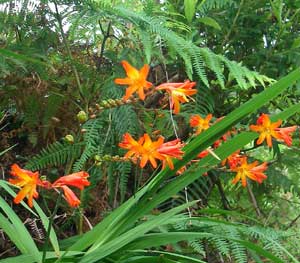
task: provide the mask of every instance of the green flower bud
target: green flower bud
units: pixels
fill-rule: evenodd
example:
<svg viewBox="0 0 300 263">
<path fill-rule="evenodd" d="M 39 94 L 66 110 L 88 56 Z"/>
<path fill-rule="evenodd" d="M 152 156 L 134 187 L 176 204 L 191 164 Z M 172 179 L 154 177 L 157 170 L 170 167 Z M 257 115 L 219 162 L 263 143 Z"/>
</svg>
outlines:
<svg viewBox="0 0 300 263">
<path fill-rule="evenodd" d="M 101 162 L 101 157 L 99 155 L 95 155 L 94 158 L 94 160 L 99 162 L 100 160 Z"/>
<path fill-rule="evenodd" d="M 85 111 L 80 111 L 77 115 L 77 120 L 81 123 L 83 123 L 87 121 L 88 119 L 88 117 Z"/>
<path fill-rule="evenodd" d="M 66 139 L 64 140 L 71 144 L 74 143 L 74 137 L 70 134 L 66 135 L 64 138 Z"/>
</svg>

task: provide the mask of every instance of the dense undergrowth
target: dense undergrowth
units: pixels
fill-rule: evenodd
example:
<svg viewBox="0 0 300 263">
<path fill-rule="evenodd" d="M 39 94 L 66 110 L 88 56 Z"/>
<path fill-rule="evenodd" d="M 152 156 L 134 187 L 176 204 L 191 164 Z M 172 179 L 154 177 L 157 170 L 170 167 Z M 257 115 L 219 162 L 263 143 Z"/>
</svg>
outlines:
<svg viewBox="0 0 300 263">
<path fill-rule="evenodd" d="M 168 262 L 300 262 L 299 206 L 300 182 L 299 152 L 300 50 L 299 27 L 300 2 L 287 0 L 237 1 L 228 0 L 132 1 L 30 1 L 4 1 L 0 2 L 0 159 L 2 179 L 0 185 L 0 262 L 121 262 Z"/>
</svg>

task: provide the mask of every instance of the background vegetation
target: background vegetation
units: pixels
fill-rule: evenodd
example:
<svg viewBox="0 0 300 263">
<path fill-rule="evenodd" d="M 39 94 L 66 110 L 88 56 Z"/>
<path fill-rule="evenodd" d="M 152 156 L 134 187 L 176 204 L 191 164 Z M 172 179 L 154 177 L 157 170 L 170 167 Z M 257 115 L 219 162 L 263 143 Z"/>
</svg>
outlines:
<svg viewBox="0 0 300 263">
<path fill-rule="evenodd" d="M 23 206 L 12 206 L 11 189 L 1 181 L 0 262 L 206 262 L 292 262 L 298 262 L 300 258 L 299 206 L 300 198 L 299 131 L 294 134 L 293 145 L 288 147 L 276 142 L 271 150 L 254 146 L 255 134 L 244 132 L 250 123 L 254 123 L 259 113 L 263 112 L 284 120 L 284 126 L 299 125 L 300 86 L 299 82 L 300 44 L 300 0 L 236 0 L 104 1 L 28 0 L 10 1 L 0 0 L 0 159 L 2 179 L 7 180 L 11 163 L 17 163 L 52 180 L 69 173 L 84 170 L 89 172 L 91 185 L 80 194 L 82 203 L 79 209 L 71 209 L 62 201 L 53 220 L 49 244 L 45 243 L 49 223 L 48 218 L 55 206 L 56 193 L 42 193 L 34 212 Z M 182 140 L 190 141 L 192 133 L 189 123 L 190 115 L 197 114 L 204 116 L 211 112 L 215 119 L 225 116 L 229 117 L 213 127 L 205 134 L 192 140 L 186 148 L 186 158 L 174 164 L 177 170 L 233 127 L 241 133 L 216 150 L 218 156 L 225 158 L 237 149 L 242 149 L 253 158 L 270 163 L 267 172 L 268 179 L 261 185 L 252 182 L 247 188 L 231 185 L 233 174 L 218 167 L 219 161 L 212 156 L 207 157 L 180 176 L 167 169 L 160 172 L 149 167 L 142 169 L 129 162 L 115 162 L 108 156 L 123 156 L 125 152 L 118 145 L 124 133 L 128 132 L 137 138 L 145 133 L 156 135 L 158 130 L 168 141 L 174 139 L 176 132 Z M 181 82 L 188 78 L 198 83 L 194 102 L 182 105 L 182 113 L 171 118 L 162 93 L 151 93 L 144 102 L 135 99 L 129 104 L 119 106 L 114 100 L 121 99 L 125 88 L 116 85 L 112 80 L 124 76 L 121 60 L 127 60 L 138 69 L 148 63 L 151 68 L 149 80 L 156 86 L 164 82 Z M 88 121 L 79 123 L 76 116 L 80 110 L 88 113 Z M 23 233 L 21 243 L 14 239 L 15 233 Z M 73 135 L 74 142 L 67 141 L 65 135 Z M 208 176 L 201 175 L 208 171 Z"/>
</svg>

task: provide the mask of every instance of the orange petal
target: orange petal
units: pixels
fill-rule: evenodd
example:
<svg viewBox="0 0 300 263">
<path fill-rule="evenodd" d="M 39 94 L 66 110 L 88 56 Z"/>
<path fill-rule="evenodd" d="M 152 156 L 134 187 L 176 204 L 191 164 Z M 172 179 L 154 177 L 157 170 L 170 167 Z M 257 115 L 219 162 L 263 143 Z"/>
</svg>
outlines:
<svg viewBox="0 0 300 263">
<path fill-rule="evenodd" d="M 129 78 L 118 78 L 114 80 L 115 83 L 121 85 L 129 85 L 133 84 L 133 81 Z"/>
<path fill-rule="evenodd" d="M 150 68 L 149 65 L 145 64 L 140 70 L 140 72 L 139 72 L 141 76 L 145 79 L 147 78 L 149 71 Z"/>
<path fill-rule="evenodd" d="M 26 185 L 23 189 L 22 188 L 14 199 L 14 203 L 17 204 L 19 204 L 28 194 L 31 190 L 31 187 L 28 185 Z M 29 203 L 29 205 L 31 208 L 32 206 L 31 204 L 31 207 Z"/>
<path fill-rule="evenodd" d="M 139 71 L 128 63 L 128 62 L 124 60 L 122 61 L 121 62 L 121 63 L 125 70 L 127 75 L 130 79 L 134 79 L 138 78 L 139 74 Z"/>
<path fill-rule="evenodd" d="M 64 195 L 66 199 L 66 200 L 72 208 L 73 207 L 78 207 L 80 205 L 80 201 L 75 194 L 70 188 L 66 186 L 62 186 L 63 192 L 64 190 Z"/>
<path fill-rule="evenodd" d="M 138 94 L 140 99 L 143 101 L 145 100 L 145 95 L 143 86 L 142 88 L 141 86 L 138 90 Z"/>
<path fill-rule="evenodd" d="M 130 87 L 126 88 L 126 90 L 125 94 L 123 98 L 123 100 L 128 100 L 132 95 L 135 91 L 136 90 L 134 86 L 128 86 Z"/>
</svg>

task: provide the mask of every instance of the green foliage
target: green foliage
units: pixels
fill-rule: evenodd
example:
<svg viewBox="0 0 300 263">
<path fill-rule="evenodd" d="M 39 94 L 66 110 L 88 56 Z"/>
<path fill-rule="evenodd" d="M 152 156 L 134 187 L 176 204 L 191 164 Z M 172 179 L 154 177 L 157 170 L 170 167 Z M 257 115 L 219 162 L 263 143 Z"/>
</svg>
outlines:
<svg viewBox="0 0 300 263">
<path fill-rule="evenodd" d="M 59 166 L 67 163 L 73 160 L 79 156 L 81 152 L 82 148 L 84 144 L 83 143 L 79 143 L 71 144 L 63 142 L 63 143 L 59 142 L 55 142 L 44 149 L 37 155 L 31 158 L 27 164 L 26 167 L 27 169 L 36 170 L 42 169 L 47 167 L 51 165 Z"/>
<path fill-rule="evenodd" d="M 246 146 L 248 154 L 263 161 L 274 159 L 273 153 L 262 152 L 260 146 L 251 150 L 249 144 L 257 138 L 258 134 L 245 131 L 249 121 L 258 110 L 270 113 L 274 119 L 289 119 L 287 125 L 299 123 L 299 68 L 265 90 L 265 86 L 299 66 L 299 1 L 234 1 L 230 0 L 170 1 L 74 1 L 15 1 L 16 7 L 6 0 L 6 10 L 0 12 L 0 112 L 8 112 L 8 118 L 0 116 L 2 138 L 0 156 L 13 152 L 21 160 L 36 147 L 41 153 L 28 158 L 27 169 L 49 171 L 54 165 L 68 173 L 84 170 L 90 172 L 91 186 L 81 192 L 81 207 L 73 213 L 68 213 L 66 227 L 71 228 L 75 217 L 79 235 L 63 240 L 60 245 L 53 228 L 49 235 L 52 247 L 38 248 L 22 222 L 3 198 L 0 222 L 2 228 L 23 255 L 2 260 L 5 262 L 41 262 L 42 249 L 47 249 L 45 262 L 175 262 L 204 262 L 214 252 L 213 260 L 243 263 L 248 261 L 297 262 L 299 253 L 293 244 L 299 240 L 299 232 L 292 237 L 288 231 L 281 231 L 261 226 L 291 227 L 299 216 L 289 206 L 287 218 L 282 223 L 274 215 L 273 204 L 286 195 L 292 195 L 292 200 L 297 200 L 299 179 L 298 148 L 287 149 L 275 145 L 277 160 L 269 166 L 267 183 L 259 187 L 249 184 L 263 216 L 254 221 L 249 218 L 254 212 L 242 188 L 229 187 L 226 170 L 219 171 L 220 161 L 211 155 L 191 164 L 196 155 L 210 146 L 237 123 L 239 134 L 231 137 L 214 152 L 222 159 Z M 163 82 L 178 82 L 188 78 L 197 82 L 198 94 L 181 107 L 181 114 L 173 116 L 165 105 L 164 94 L 154 94 L 154 89 L 148 91 L 146 102 L 136 101 L 130 104 L 102 108 L 103 100 L 119 99 L 123 96 L 125 88 L 114 85 L 112 80 L 125 74 L 118 62 L 126 59 L 139 70 L 144 63 L 150 64 L 151 70 L 148 79 L 156 86 Z M 117 160 L 125 153 L 117 145 L 127 131 L 137 140 L 143 133 L 164 135 L 167 142 L 176 135 L 187 139 L 183 159 L 175 161 L 175 169 L 153 170 L 149 167 L 141 170 L 129 161 Z M 94 197 L 92 191 L 101 181 L 109 193 L 110 207 L 116 208 L 91 230 L 81 234 L 86 209 L 101 193 Z M 204 114 L 213 113 L 215 118 L 227 116 L 199 136 L 189 138 L 188 120 L 192 114 Z M 235 202 L 235 209 L 243 212 L 242 220 L 237 221 L 230 212 L 223 213 L 227 220 L 222 221 L 212 213 L 206 218 L 196 209 L 205 206 L 218 207 L 227 196 L 231 206 Z M 21 147 L 28 149 L 28 141 L 35 142 L 28 151 L 8 152 L 19 138 Z M 48 218 L 35 202 L 36 210 L 45 228 L 50 224 Z M 85 111 L 89 119 L 83 124 L 74 121 L 78 111 Z M 29 136 L 7 136 L 17 128 Z M 73 134 L 74 144 L 56 139 Z M 175 171 L 187 164 L 189 169 L 179 176 L 175 176 Z M 17 232 L 25 236 L 25 245 L 17 237 Z M 180 213 L 187 208 L 192 217 Z M 168 252 L 165 246 L 171 244 L 174 251 Z M 209 177 L 201 176 L 209 170 Z M 15 159 L 13 154 L 8 160 Z"/>
<path fill-rule="evenodd" d="M 89 158 L 97 153 L 97 148 L 101 146 L 100 141 L 99 130 L 103 128 L 103 119 L 101 118 L 96 118 L 98 119 L 93 119 L 86 122 L 86 123 L 81 127 L 86 130 L 83 136 L 83 138 L 85 146 L 83 151 L 80 157 L 74 164 L 73 169 L 74 171 L 78 171 L 82 170 L 85 164 L 89 159 Z"/>
</svg>

